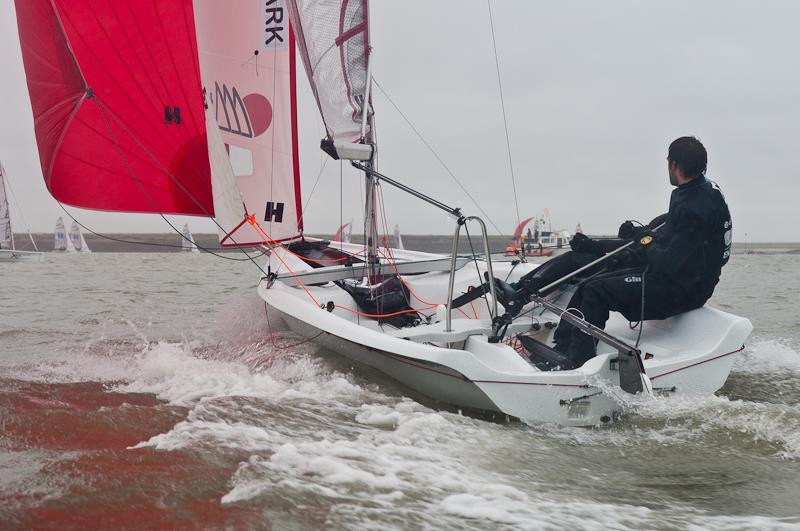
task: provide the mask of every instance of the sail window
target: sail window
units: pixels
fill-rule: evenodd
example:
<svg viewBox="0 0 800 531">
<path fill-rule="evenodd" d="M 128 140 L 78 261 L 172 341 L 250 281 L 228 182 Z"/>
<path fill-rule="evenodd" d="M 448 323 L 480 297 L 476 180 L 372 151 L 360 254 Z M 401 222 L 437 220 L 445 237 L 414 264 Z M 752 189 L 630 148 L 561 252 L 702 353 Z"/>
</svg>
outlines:
<svg viewBox="0 0 800 531">
<path fill-rule="evenodd" d="M 254 174 L 253 156 L 251 150 L 234 145 L 228 144 L 227 147 L 232 168 L 235 176 L 249 176 Z"/>
</svg>

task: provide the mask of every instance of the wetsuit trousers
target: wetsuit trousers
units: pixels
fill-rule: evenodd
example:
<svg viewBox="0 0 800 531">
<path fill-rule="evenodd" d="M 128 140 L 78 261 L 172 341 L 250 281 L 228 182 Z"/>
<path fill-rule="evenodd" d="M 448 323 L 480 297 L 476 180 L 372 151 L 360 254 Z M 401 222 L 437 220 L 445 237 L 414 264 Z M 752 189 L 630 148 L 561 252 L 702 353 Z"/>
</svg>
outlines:
<svg viewBox="0 0 800 531">
<path fill-rule="evenodd" d="M 571 298 L 568 307 L 577 309 L 586 321 L 600 328 L 604 328 L 611 311 L 617 311 L 631 321 L 662 319 L 702 306 L 709 297 L 698 295 L 698 291 L 683 289 L 670 279 L 662 275 L 645 272 L 643 268 L 632 268 L 602 274 L 588 280 L 579 286 Z M 577 367 L 596 355 L 596 342 L 593 337 L 583 332 L 576 327 L 562 320 L 555 333 L 556 349 L 571 358 Z M 644 312 L 641 311 L 644 292 Z"/>
</svg>

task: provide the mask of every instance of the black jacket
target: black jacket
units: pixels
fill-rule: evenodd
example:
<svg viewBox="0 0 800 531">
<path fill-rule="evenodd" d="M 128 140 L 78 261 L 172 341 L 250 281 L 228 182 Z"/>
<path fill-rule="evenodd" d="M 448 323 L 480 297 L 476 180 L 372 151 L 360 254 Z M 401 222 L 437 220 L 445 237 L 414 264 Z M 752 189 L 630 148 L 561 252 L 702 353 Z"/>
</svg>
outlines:
<svg viewBox="0 0 800 531">
<path fill-rule="evenodd" d="M 732 223 L 728 207 L 718 185 L 703 176 L 675 188 L 672 193 L 665 226 L 656 232 L 654 242 L 646 248 L 648 270 L 668 277 L 680 287 L 700 291 L 699 296 L 709 297 L 719 279 L 722 267 L 729 261 L 732 238 Z"/>
</svg>

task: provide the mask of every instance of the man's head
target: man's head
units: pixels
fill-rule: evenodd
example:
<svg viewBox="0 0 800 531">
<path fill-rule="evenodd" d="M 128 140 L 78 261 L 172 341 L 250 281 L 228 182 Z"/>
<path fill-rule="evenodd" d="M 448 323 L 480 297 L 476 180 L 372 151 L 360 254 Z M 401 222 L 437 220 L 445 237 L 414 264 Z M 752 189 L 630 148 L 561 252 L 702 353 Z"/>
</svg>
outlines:
<svg viewBox="0 0 800 531">
<path fill-rule="evenodd" d="M 695 137 L 680 137 L 672 142 L 669 147 L 667 160 L 670 183 L 675 186 L 681 185 L 705 174 L 707 165 L 707 153 L 705 148 L 701 142 Z"/>
</svg>

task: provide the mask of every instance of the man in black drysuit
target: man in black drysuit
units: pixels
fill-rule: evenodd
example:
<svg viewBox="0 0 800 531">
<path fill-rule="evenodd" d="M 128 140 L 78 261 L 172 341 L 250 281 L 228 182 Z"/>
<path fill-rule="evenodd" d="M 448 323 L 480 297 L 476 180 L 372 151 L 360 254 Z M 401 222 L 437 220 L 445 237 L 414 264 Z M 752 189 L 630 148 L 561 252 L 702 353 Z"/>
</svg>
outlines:
<svg viewBox="0 0 800 531">
<path fill-rule="evenodd" d="M 730 255 L 732 236 L 732 224 L 728 207 L 718 185 L 706 178 L 707 152 L 701 142 L 693 137 L 681 137 L 670 144 L 667 158 L 670 183 L 678 188 L 672 191 L 668 213 L 655 219 L 645 230 L 635 231 L 629 221 L 620 228 L 620 237 L 636 237 L 640 242 L 608 259 L 616 262 L 616 269 L 592 277 L 577 288 L 568 307 L 577 309 L 586 321 L 603 329 L 611 311 L 618 311 L 630 321 L 667 318 L 702 306 L 711 296 Z M 556 349 L 567 356 L 576 368 L 594 356 L 596 343 L 593 337 L 562 320 L 555 334 Z M 577 234 L 570 244 L 575 253 L 589 253 L 600 256 L 624 244 L 626 240 L 592 240 L 582 234 Z M 648 231 L 662 222 L 666 224 L 655 232 Z"/>
</svg>

